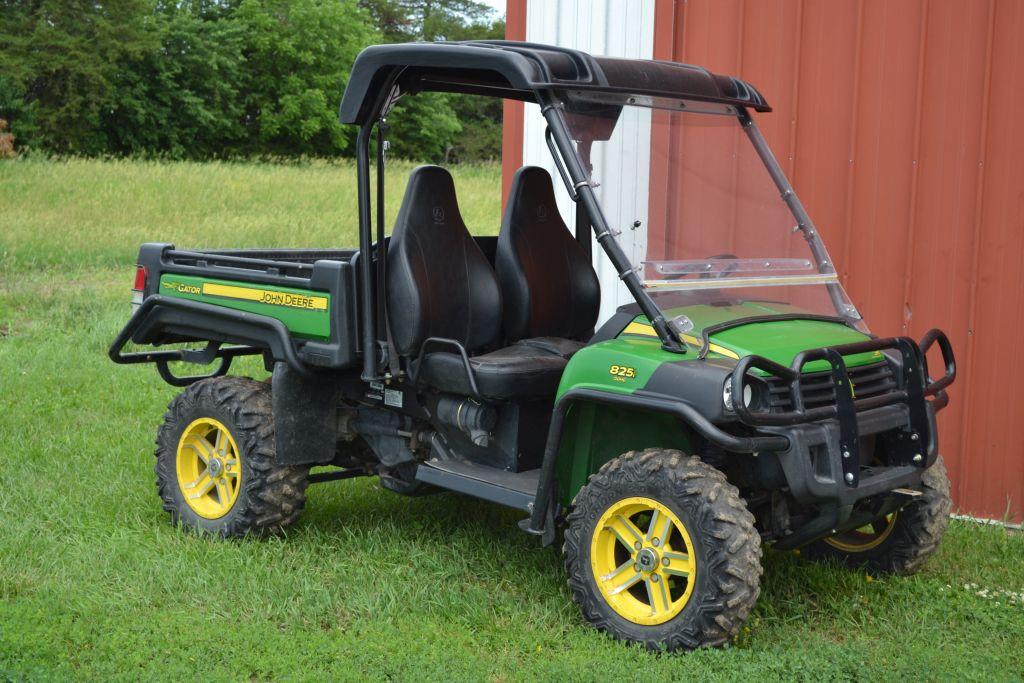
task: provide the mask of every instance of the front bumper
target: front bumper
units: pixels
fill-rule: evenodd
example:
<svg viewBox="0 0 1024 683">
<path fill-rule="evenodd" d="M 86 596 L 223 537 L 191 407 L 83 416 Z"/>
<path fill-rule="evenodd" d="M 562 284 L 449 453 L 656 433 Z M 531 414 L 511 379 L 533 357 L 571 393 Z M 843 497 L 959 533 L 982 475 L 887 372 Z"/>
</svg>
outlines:
<svg viewBox="0 0 1024 683">
<path fill-rule="evenodd" d="M 932 465 L 937 457 L 937 439 L 935 433 L 935 410 L 929 404 L 926 409 L 930 437 L 920 450 L 921 463 L 900 464 L 874 467 L 860 464 L 863 458 L 857 453 L 842 450 L 840 429 L 836 420 L 784 428 L 765 428 L 769 432 L 783 434 L 790 440 L 790 449 L 776 453 L 793 497 L 799 503 L 837 502 L 841 505 L 851 505 L 859 500 L 898 488 L 916 485 L 924 469 Z M 897 435 L 910 428 L 909 410 L 904 405 L 891 405 L 857 414 L 857 427 L 862 441 L 874 435 L 895 440 Z M 860 475 L 856 486 L 851 485 L 844 479 L 851 460 L 856 462 Z"/>
<path fill-rule="evenodd" d="M 819 516 L 777 541 L 776 548 L 794 548 L 835 533 L 858 527 L 870 520 L 854 509 L 858 502 L 873 498 L 872 515 L 886 514 L 902 506 L 913 496 L 924 470 L 934 463 L 938 453 L 935 413 L 949 403 L 945 389 L 955 380 L 955 361 L 949 341 L 941 331 L 931 330 L 919 345 L 908 338 L 875 339 L 854 344 L 803 351 L 788 368 L 757 356 L 747 356 L 738 363 L 732 378 L 733 396 L 742 396 L 752 367 L 789 382 L 792 410 L 785 412 L 752 411 L 743 405 L 735 405 L 738 419 L 762 433 L 783 436 L 789 441 L 789 447 L 764 456 L 777 458 L 791 496 L 798 503 L 818 506 Z M 858 399 L 852 393 L 843 357 L 872 351 L 894 352 L 889 360 L 895 365 L 896 388 L 884 395 Z M 836 396 L 833 404 L 805 409 L 800 384 L 804 364 L 820 359 L 829 362 Z M 945 373 L 940 379 L 930 379 L 926 358 L 929 350 L 936 343 L 941 351 Z M 874 455 L 885 465 L 874 465 Z"/>
</svg>

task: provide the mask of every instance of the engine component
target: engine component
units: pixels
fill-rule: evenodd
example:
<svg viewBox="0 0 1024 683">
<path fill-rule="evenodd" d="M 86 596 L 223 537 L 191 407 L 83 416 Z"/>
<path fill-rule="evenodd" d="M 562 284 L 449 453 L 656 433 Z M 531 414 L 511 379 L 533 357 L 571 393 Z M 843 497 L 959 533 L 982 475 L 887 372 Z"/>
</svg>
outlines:
<svg viewBox="0 0 1024 683">
<path fill-rule="evenodd" d="M 491 406 L 466 398 L 451 396 L 443 396 L 437 401 L 436 414 L 437 419 L 446 424 L 457 428 L 469 436 L 472 442 L 478 446 L 487 447 L 497 422 L 496 412 Z"/>
</svg>

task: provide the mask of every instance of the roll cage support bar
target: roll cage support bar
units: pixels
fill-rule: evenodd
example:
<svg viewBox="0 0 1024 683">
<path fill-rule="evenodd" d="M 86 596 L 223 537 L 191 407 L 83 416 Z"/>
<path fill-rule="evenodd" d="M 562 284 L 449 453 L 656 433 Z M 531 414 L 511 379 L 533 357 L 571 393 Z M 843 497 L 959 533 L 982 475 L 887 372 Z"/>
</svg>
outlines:
<svg viewBox="0 0 1024 683">
<path fill-rule="evenodd" d="M 359 275 L 360 291 L 359 296 L 362 325 L 362 336 L 363 368 L 361 377 L 365 382 L 380 379 L 377 351 L 377 308 L 375 304 L 374 261 L 372 253 L 373 231 L 371 211 L 370 160 L 370 148 L 374 127 L 379 125 L 386 106 L 392 100 L 392 90 L 401 72 L 396 70 L 386 79 L 379 91 L 373 107 L 373 113 L 361 127 L 356 141 L 357 153 L 357 181 L 359 216 L 359 236 L 360 246 Z M 383 263 L 384 247 L 382 239 L 378 247 L 378 268 Z M 383 206 L 377 206 L 379 228 L 383 227 Z M 383 196 L 382 179 L 378 179 L 378 200 Z M 383 161 L 379 159 L 377 168 L 380 175 Z M 376 292 L 376 296 L 384 296 L 383 292 Z"/>
<path fill-rule="evenodd" d="M 589 228 L 615 268 L 619 277 L 652 325 L 666 350 L 683 354 L 686 350 L 657 305 L 645 290 L 638 272 L 623 251 L 609 226 L 594 192 L 594 186 L 575 149 L 562 114 L 563 106 L 553 91 L 536 91 L 536 97 L 547 124 L 546 141 L 571 198 L 576 204 L 576 238 L 590 251 L 589 239 L 585 239 Z M 401 72 L 397 71 L 390 75 L 379 91 L 372 114 L 360 130 L 357 140 L 357 156 L 360 251 L 365 257 L 360 259 L 360 269 L 363 363 L 362 377 L 365 381 L 380 379 L 381 364 L 377 352 L 377 308 L 374 297 L 384 295 L 375 291 L 373 269 L 370 170 L 370 141 L 388 103 L 393 102 L 392 90 Z M 795 229 L 801 231 L 811 250 L 820 273 L 835 273 L 835 269 L 811 219 L 793 189 L 760 131 L 746 109 L 737 106 L 737 120 L 760 158 L 797 223 Z M 848 303 L 838 283 L 828 283 L 827 288 L 834 307 L 843 317 L 854 323 L 861 318 L 855 308 Z M 383 247 L 379 244 L 378 267 L 383 256 Z"/>
</svg>

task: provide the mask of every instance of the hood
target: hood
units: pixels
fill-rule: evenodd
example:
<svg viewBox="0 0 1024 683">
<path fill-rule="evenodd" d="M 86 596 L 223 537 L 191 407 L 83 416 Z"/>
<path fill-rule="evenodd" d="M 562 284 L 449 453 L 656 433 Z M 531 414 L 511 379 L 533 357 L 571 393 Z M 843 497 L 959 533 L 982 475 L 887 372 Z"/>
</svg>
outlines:
<svg viewBox="0 0 1024 683">
<path fill-rule="evenodd" d="M 811 320 L 781 320 L 745 324 L 712 334 L 710 338 L 709 355 L 736 359 L 755 354 L 788 367 L 798 353 L 805 350 L 869 340 L 868 335 L 838 322 Z M 696 305 L 669 309 L 664 312 L 668 319 L 681 315 L 687 316 L 694 324 L 693 330 L 682 337 L 690 346 L 701 347 L 703 329 L 728 321 L 759 316 L 798 314 L 809 314 L 805 309 L 781 303 L 748 301 L 732 305 Z M 881 352 L 871 352 L 844 357 L 846 364 L 851 367 L 877 362 L 883 359 Z M 639 316 L 621 334 L 654 335 L 653 330 L 644 316 Z M 826 361 L 813 361 L 804 367 L 805 372 L 825 371 L 830 367 Z"/>
</svg>

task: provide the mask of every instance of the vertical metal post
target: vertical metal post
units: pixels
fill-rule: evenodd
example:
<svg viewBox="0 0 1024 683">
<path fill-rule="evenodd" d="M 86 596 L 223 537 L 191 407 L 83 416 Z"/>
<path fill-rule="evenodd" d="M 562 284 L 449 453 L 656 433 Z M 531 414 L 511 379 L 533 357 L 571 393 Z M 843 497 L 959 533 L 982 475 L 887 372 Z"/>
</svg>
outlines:
<svg viewBox="0 0 1024 683">
<path fill-rule="evenodd" d="M 375 204 L 376 218 L 376 293 L 377 324 L 384 327 L 389 323 L 385 319 L 385 279 L 386 275 L 385 270 L 386 264 L 384 212 L 384 193 L 385 189 L 384 180 L 384 119 L 379 119 L 377 125 L 376 183 L 376 200 Z"/>
<path fill-rule="evenodd" d="M 364 381 L 369 381 L 375 378 L 377 374 L 376 334 L 373 277 L 372 237 L 370 195 L 369 145 L 372 134 L 374 119 L 372 118 L 361 127 L 357 139 L 357 185 L 359 212 L 360 298 L 361 303 L 363 368 L 361 376 Z"/>
<path fill-rule="evenodd" d="M 597 240 L 612 263 L 621 279 L 651 323 L 666 349 L 675 352 L 686 353 L 679 340 L 670 330 L 660 310 L 644 289 L 636 270 L 619 245 L 608 225 L 585 172 L 576 153 L 560 112 L 561 104 L 547 91 L 539 91 L 538 95 L 549 130 L 562 158 L 577 196 L 577 211 L 584 208 Z"/>
<path fill-rule="evenodd" d="M 373 239 L 372 228 L 370 174 L 370 144 L 374 125 L 382 115 L 382 111 L 392 94 L 392 90 L 399 73 L 396 69 L 382 83 L 376 100 L 357 137 L 357 186 L 359 210 L 359 232 L 360 296 L 362 327 L 363 365 L 361 377 L 365 382 L 379 378 L 377 363 L 377 342 L 375 294 L 372 251 Z M 378 191 L 383 192 L 382 179 L 378 185 Z M 384 208 L 380 206 L 377 210 L 380 214 Z M 382 291 L 377 295 L 384 296 Z"/>
</svg>

